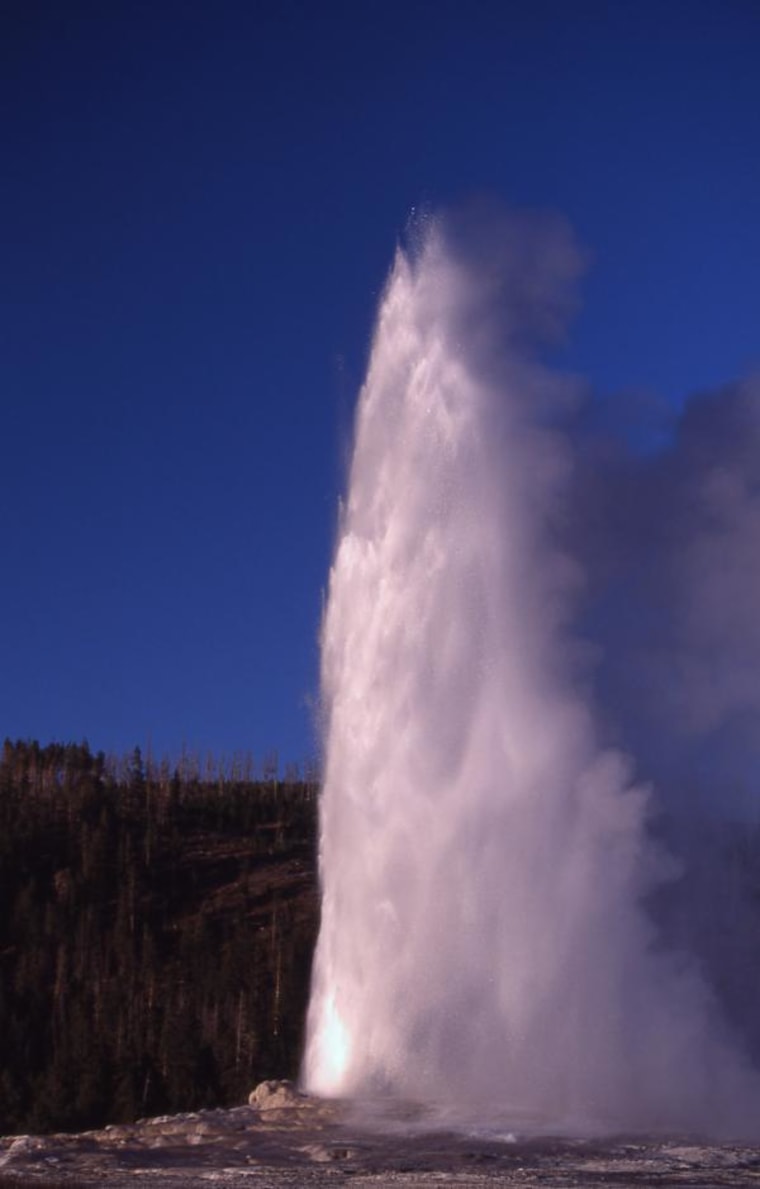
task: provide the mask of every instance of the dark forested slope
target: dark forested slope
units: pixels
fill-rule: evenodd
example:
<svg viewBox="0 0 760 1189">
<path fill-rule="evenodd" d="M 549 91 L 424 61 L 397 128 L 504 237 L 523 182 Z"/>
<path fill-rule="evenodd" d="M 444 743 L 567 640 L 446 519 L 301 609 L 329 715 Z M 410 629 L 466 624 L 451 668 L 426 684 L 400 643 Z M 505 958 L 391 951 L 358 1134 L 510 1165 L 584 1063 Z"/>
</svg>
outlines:
<svg viewBox="0 0 760 1189">
<path fill-rule="evenodd" d="M 294 1075 L 299 1062 L 311 958 L 318 922 L 316 874 L 316 784 L 295 779 L 253 781 L 244 763 L 222 766 L 184 762 L 177 766 L 144 764 L 139 752 L 119 763 L 91 753 L 87 746 L 5 742 L 0 765 L 0 1132 L 90 1127 L 143 1115 L 242 1102 L 253 1084 L 264 1077 Z"/>
</svg>

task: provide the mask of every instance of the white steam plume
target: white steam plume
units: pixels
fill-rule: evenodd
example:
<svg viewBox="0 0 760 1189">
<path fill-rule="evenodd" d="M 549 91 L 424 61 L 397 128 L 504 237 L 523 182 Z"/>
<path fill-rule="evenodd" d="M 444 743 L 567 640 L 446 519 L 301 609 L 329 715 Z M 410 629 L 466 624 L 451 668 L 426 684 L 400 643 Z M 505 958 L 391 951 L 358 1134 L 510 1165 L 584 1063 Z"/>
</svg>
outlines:
<svg viewBox="0 0 760 1189">
<path fill-rule="evenodd" d="M 640 776 L 652 783 L 657 828 L 680 861 L 681 875 L 659 891 L 656 915 L 664 940 L 693 952 L 755 1063 L 760 1062 L 760 1019 L 756 976 L 760 963 L 760 459 L 760 384 L 757 377 L 688 399 L 664 446 L 654 453 L 635 454 L 625 445 L 587 432 L 580 443 L 572 497 L 573 551 L 582 561 L 586 578 L 583 625 L 597 646 L 596 682 L 607 729 L 635 758 Z"/>
<path fill-rule="evenodd" d="M 307 1088 L 328 1095 L 390 1093 L 479 1115 L 530 1116 L 554 1125 L 748 1131 L 760 1098 L 754 1076 L 731 1045 L 696 963 L 659 946 L 641 900 L 665 874 L 645 831 L 649 794 L 632 784 L 629 761 L 602 744 L 582 643 L 573 628 L 588 580 L 577 560 L 560 540 L 577 487 L 567 421 L 570 390 L 535 362 L 535 342 L 560 330 L 581 261 L 565 226 L 552 219 L 489 216 L 486 220 L 431 223 L 414 260 L 399 251 L 381 305 L 367 379 L 358 406 L 353 459 L 323 629 L 323 695 L 326 718 L 326 769 L 321 822 L 322 925 L 315 960 L 305 1071 Z"/>
</svg>

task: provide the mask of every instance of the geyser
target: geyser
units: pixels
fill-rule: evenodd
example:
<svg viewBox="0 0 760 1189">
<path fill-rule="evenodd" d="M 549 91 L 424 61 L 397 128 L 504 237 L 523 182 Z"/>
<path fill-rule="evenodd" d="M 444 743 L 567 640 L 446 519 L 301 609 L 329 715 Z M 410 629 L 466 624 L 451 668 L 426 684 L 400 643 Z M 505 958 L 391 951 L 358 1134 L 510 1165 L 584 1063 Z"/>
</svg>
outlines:
<svg viewBox="0 0 760 1189">
<path fill-rule="evenodd" d="M 751 1131 L 759 1098 L 756 1081 L 721 1025 L 708 987 L 691 959 L 661 947 L 641 900 L 667 873 L 667 863 L 647 839 L 648 792 L 633 783 L 629 761 L 601 741 L 583 642 L 574 637 L 572 621 L 584 574 L 560 541 L 573 457 L 560 427 L 572 393 L 538 363 L 535 347 L 561 323 L 580 259 L 560 222 L 506 215 L 494 224 L 430 221 L 413 256 L 399 250 L 381 303 L 369 368 L 358 404 L 353 454 L 323 628 L 322 677 L 327 751 L 321 822 L 322 925 L 315 958 L 304 1080 L 309 1090 L 326 1096 L 391 1094 L 479 1118 L 529 1119 L 561 1127 Z"/>
</svg>

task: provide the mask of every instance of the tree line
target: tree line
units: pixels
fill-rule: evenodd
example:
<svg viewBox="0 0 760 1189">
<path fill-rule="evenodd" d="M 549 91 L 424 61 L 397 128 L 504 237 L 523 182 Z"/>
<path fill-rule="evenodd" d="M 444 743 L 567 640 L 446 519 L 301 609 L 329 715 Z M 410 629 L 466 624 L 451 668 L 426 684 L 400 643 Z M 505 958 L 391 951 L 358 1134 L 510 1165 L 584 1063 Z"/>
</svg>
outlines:
<svg viewBox="0 0 760 1189">
<path fill-rule="evenodd" d="M 316 855 L 318 786 L 315 773 L 279 772 L 271 759 L 258 777 L 246 756 L 227 763 L 183 757 L 178 763 L 144 761 L 139 749 L 119 760 L 92 752 L 87 745 L 5 740 L 0 759 L 0 1133 L 91 1128 L 144 1116 L 242 1102 L 257 1080 L 297 1074 L 318 914 Z"/>
</svg>

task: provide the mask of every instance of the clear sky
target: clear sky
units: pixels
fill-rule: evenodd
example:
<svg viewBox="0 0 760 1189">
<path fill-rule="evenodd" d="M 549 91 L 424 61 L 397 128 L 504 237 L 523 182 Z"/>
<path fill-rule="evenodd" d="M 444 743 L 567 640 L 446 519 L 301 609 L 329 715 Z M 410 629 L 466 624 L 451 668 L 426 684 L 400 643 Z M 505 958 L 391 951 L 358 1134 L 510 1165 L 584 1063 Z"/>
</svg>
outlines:
<svg viewBox="0 0 760 1189">
<path fill-rule="evenodd" d="M 576 0 L 301 1 L 260 0 L 5 0 L 0 9 L 0 360 L 2 567 L 0 574 L 0 736 L 74 739 L 117 752 L 150 742 L 155 751 L 278 752 L 283 762 L 313 755 L 319 624 L 354 398 L 361 379 L 376 302 L 395 246 L 413 210 L 488 191 L 515 205 L 559 209 L 591 253 L 584 303 L 563 361 L 584 374 L 622 418 L 630 392 L 676 405 L 692 391 L 722 383 L 760 364 L 760 8 L 754 0 Z"/>
</svg>

